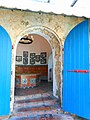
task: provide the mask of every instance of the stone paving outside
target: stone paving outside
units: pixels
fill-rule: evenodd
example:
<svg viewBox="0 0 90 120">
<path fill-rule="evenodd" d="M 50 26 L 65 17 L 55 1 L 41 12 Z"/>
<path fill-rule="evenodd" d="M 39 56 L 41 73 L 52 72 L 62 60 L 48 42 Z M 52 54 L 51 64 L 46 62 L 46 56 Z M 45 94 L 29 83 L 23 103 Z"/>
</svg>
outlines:
<svg viewBox="0 0 90 120">
<path fill-rule="evenodd" d="M 15 93 L 15 97 L 14 110 L 12 114 L 7 118 L 0 118 L 0 120 L 85 120 L 85 119 L 74 116 L 72 116 L 69 114 L 63 114 L 63 112 L 60 107 L 59 102 L 59 100 L 52 95 L 52 83 L 42 82 L 41 85 L 38 86 L 33 88 L 20 89 L 16 89 Z"/>
</svg>

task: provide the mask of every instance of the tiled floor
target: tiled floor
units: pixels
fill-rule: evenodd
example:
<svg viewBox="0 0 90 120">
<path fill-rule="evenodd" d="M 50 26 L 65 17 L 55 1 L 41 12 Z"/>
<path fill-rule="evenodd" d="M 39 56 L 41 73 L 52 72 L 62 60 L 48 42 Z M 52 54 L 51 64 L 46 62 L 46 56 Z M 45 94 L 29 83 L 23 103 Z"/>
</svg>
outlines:
<svg viewBox="0 0 90 120">
<path fill-rule="evenodd" d="M 59 104 L 58 98 L 57 100 L 52 94 L 52 83 L 42 82 L 41 81 L 41 85 L 33 88 L 21 89 L 16 89 L 15 94 L 15 98 L 14 109 L 13 113 L 10 118 L 7 119 L 9 120 L 74 120 L 74 118 L 68 114 L 63 114 Z M 77 119 L 75 120 L 79 120 L 81 119 Z M 6 120 L 5 118 L 4 120 Z"/>
</svg>

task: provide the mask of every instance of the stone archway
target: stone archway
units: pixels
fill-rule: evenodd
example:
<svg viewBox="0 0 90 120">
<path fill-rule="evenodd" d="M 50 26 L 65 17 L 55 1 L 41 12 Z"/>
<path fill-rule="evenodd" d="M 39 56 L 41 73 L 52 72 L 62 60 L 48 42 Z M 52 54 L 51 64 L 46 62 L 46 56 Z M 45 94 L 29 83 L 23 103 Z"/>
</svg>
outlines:
<svg viewBox="0 0 90 120">
<path fill-rule="evenodd" d="M 53 56 L 53 95 L 60 98 L 60 103 L 61 101 L 61 91 L 62 93 L 61 88 L 62 74 L 61 70 L 62 72 L 62 54 L 61 50 L 62 52 L 62 47 L 61 42 L 59 38 L 56 34 L 55 32 L 50 29 L 46 27 L 42 26 L 35 26 L 33 27 L 29 27 L 24 30 L 18 37 L 16 41 L 16 43 L 14 49 L 14 57 L 13 68 L 14 66 L 13 73 L 13 81 L 14 81 L 16 80 L 14 80 L 15 78 L 15 61 L 16 53 L 17 45 L 21 37 L 27 34 L 37 34 L 43 37 L 47 40 L 51 47 Z M 13 82 L 12 86 L 12 92 L 11 90 L 12 95 L 12 99 L 13 98 L 11 102 L 11 107 L 12 105 L 11 110 L 12 108 L 11 112 L 13 110 L 14 94 L 14 82 Z"/>
</svg>

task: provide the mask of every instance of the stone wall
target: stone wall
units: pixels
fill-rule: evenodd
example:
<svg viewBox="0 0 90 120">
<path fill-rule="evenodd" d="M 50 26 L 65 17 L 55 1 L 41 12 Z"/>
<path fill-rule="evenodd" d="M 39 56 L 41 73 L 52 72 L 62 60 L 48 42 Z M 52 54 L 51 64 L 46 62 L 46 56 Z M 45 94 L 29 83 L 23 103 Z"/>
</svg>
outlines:
<svg viewBox="0 0 90 120">
<path fill-rule="evenodd" d="M 4 9 L 0 9 L 0 25 L 6 29 L 10 36 L 13 44 L 15 44 L 15 42 L 20 33 L 29 26 L 29 27 L 36 26 L 45 26 L 51 29 L 52 30 L 59 36 L 60 40 L 62 40 L 63 41 L 68 33 L 75 25 L 83 20 L 83 18 L 72 17 L 68 17 L 63 15 L 55 15 L 51 14 L 37 13 L 17 10 L 10 10 Z"/>
<path fill-rule="evenodd" d="M 12 52 L 12 68 L 11 85 L 11 110 L 13 109 L 14 93 L 14 86 L 15 68 L 15 57 L 16 47 L 14 46 L 17 46 L 18 40 L 20 37 L 28 32 L 34 33 L 34 31 L 38 31 L 43 34 L 42 35 L 42 36 L 45 35 L 47 39 L 51 46 L 52 50 L 53 51 L 54 51 L 53 61 L 55 61 L 54 71 L 53 73 L 56 80 L 57 86 L 57 93 L 56 91 L 57 96 L 61 99 L 61 91 L 62 85 L 61 87 L 62 79 L 62 72 L 63 66 L 62 55 L 63 51 L 62 51 L 65 39 L 67 35 L 70 31 L 75 26 L 79 23 L 85 19 L 83 18 L 79 18 L 72 16 L 73 17 L 62 15 L 48 14 L 42 13 L 38 13 L 26 11 L 17 10 L 1 9 L 0 10 L 0 25 L 7 31 L 11 38 L 13 47 Z M 38 32 L 37 33 L 38 35 Z M 61 103 L 61 100 L 60 101 Z"/>
</svg>

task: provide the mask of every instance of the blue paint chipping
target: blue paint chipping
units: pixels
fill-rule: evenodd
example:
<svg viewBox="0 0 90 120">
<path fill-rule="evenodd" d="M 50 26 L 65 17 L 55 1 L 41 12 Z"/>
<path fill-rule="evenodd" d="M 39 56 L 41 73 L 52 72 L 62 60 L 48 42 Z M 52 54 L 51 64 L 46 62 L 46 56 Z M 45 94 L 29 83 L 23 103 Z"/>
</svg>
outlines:
<svg viewBox="0 0 90 120">
<path fill-rule="evenodd" d="M 65 41 L 64 48 L 64 65 L 63 82 L 63 109 L 64 111 L 72 113 L 87 119 L 90 119 L 90 98 L 89 93 L 90 95 L 89 80 L 89 73 L 77 72 L 68 72 L 68 70 L 89 70 L 89 35 L 88 24 L 88 20 L 85 20 L 85 21 L 79 24 L 73 29 L 70 32 L 67 37 Z"/>
<path fill-rule="evenodd" d="M 11 75 L 11 59 L 12 45 L 11 40 L 8 34 L 5 29 L 2 29 L 4 28 L 0 26 L 0 116 L 2 116 L 10 114 L 10 91 Z"/>
</svg>

